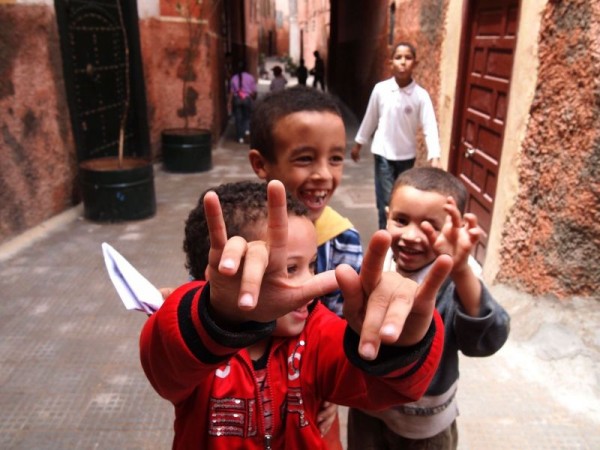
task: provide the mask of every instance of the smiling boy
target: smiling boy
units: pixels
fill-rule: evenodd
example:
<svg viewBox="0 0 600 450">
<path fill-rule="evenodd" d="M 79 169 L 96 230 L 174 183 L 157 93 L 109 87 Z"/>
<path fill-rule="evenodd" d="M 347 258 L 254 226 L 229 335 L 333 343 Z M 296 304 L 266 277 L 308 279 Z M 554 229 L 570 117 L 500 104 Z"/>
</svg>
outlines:
<svg viewBox="0 0 600 450">
<path fill-rule="evenodd" d="M 348 264 L 358 272 L 361 267 L 363 255 L 359 233 L 348 219 L 343 217 L 328 205 L 341 181 L 346 148 L 346 132 L 340 109 L 333 97 L 318 90 L 302 86 L 296 86 L 267 96 L 256 105 L 251 120 L 251 148 L 249 155 L 251 166 L 261 180 L 280 180 L 287 190 L 307 208 L 309 217 L 315 224 L 318 244 L 317 273 L 335 269 L 339 264 Z M 329 450 L 341 450 L 339 423 L 336 406 L 326 402 L 320 416 L 322 431 L 326 436 Z M 322 296 L 321 300 L 328 309 L 342 317 L 343 297 L 339 289 Z"/>
<path fill-rule="evenodd" d="M 387 232 L 374 234 L 364 259 L 364 272 L 359 275 L 347 265 L 315 276 L 316 232 L 303 206 L 297 203 L 277 180 L 268 184 L 245 182 L 222 185 L 204 194 L 186 222 L 185 247 L 189 272 L 202 281 L 189 282 L 174 291 L 159 310 L 146 321 L 139 341 L 142 366 L 155 391 L 175 405 L 174 449 L 202 448 L 208 450 L 243 449 L 327 449 L 318 427 L 318 412 L 325 399 L 355 407 L 382 408 L 418 398 L 430 381 L 441 354 L 444 328 L 433 306 L 435 294 L 453 264 L 446 255 L 437 259 L 429 276 L 420 286 L 396 273 L 382 273 L 383 258 L 390 242 Z M 313 299 L 339 284 L 347 297 L 344 321 Z"/>
<path fill-rule="evenodd" d="M 441 363 L 432 382 L 423 398 L 416 402 L 377 412 L 368 412 L 350 409 L 348 423 L 348 450 L 374 449 L 383 450 L 425 450 L 430 449 L 455 450 L 458 445 L 458 433 L 456 419 L 458 415 L 457 394 L 459 374 L 459 351 L 466 356 L 483 357 L 491 355 L 500 349 L 508 338 L 510 318 L 504 309 L 495 300 L 478 276 L 482 269 L 470 255 L 482 232 L 478 226 L 476 216 L 465 212 L 467 191 L 458 178 L 441 169 L 424 167 L 407 170 L 399 176 L 392 191 L 388 214 L 387 229 L 393 241 L 385 259 L 384 270 L 396 272 L 419 282 L 428 274 L 432 263 L 441 254 L 450 255 L 454 261 L 452 271 L 437 295 L 436 306 L 445 324 L 444 350 Z"/>
<path fill-rule="evenodd" d="M 267 96 L 256 104 L 251 121 L 251 136 L 249 158 L 251 166 L 259 178 L 268 181 L 276 179 L 282 182 L 288 192 L 306 206 L 309 218 L 316 224 L 318 244 L 317 273 L 333 269 L 344 262 L 359 272 L 362 260 L 362 248 L 359 234 L 348 219 L 341 216 L 328 205 L 341 181 L 346 149 L 346 132 L 341 112 L 334 98 L 323 92 L 303 86 L 297 86 Z M 343 298 L 338 290 L 322 298 L 323 303 L 336 314 L 342 315 Z"/>
<path fill-rule="evenodd" d="M 428 152 L 428 159 L 432 167 L 441 167 L 439 138 L 436 119 L 431 99 L 427 91 L 413 80 L 413 72 L 417 65 L 416 48 L 408 42 L 401 42 L 396 45 L 392 53 L 390 64 L 392 77 L 376 84 L 372 91 L 366 111 L 355 139 L 355 144 L 351 151 L 351 157 L 356 162 L 360 161 L 360 149 L 372 139 L 371 151 L 374 155 L 374 170 L 376 199 L 380 229 L 386 229 L 386 216 L 385 209 L 388 204 L 392 187 L 399 174 L 413 166 L 416 160 L 417 140 L 417 132 L 422 129 Z"/>
</svg>

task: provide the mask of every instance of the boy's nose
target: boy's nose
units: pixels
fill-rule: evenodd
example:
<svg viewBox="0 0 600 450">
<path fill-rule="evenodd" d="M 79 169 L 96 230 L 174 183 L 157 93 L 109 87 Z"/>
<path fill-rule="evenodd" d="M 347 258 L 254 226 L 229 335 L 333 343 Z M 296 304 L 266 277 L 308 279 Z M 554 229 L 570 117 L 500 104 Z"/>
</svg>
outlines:
<svg viewBox="0 0 600 450">
<path fill-rule="evenodd" d="M 401 238 L 404 240 L 418 243 L 422 241 L 423 237 L 423 233 L 421 232 L 420 228 L 414 225 L 409 225 L 404 228 L 401 234 Z"/>
<path fill-rule="evenodd" d="M 321 179 L 328 179 L 332 178 L 331 172 L 327 164 L 326 163 L 322 163 L 314 166 L 313 171 L 313 177 Z"/>
</svg>

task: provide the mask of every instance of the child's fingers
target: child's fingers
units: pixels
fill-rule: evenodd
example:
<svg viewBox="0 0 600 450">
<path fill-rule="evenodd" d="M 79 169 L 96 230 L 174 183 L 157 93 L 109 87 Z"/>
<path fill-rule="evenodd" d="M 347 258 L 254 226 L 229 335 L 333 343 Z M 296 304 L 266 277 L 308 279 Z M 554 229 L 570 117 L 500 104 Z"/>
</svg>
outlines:
<svg viewBox="0 0 600 450">
<path fill-rule="evenodd" d="M 320 298 L 333 291 L 337 290 L 339 285 L 336 279 L 335 273 L 333 270 L 329 270 L 315 275 L 301 285 L 299 289 L 295 290 L 293 297 L 293 301 L 299 307 L 314 298 Z"/>
<path fill-rule="evenodd" d="M 453 198 L 448 196 L 446 205 L 444 205 L 444 209 L 449 216 L 452 223 L 452 228 L 460 228 L 462 225 L 462 219 L 460 211 L 459 211 Z"/>
<path fill-rule="evenodd" d="M 478 226 L 478 221 L 476 215 L 470 213 L 464 214 L 464 219 L 469 236 L 471 243 L 474 244 L 479 241 L 483 234 L 483 230 Z"/>
<path fill-rule="evenodd" d="M 221 253 L 221 257 L 218 268 L 220 273 L 228 275 L 235 275 L 237 272 L 240 264 L 246 252 L 248 245 L 247 241 L 243 238 L 239 236 L 232 236 L 226 243 Z"/>
<path fill-rule="evenodd" d="M 321 410 L 317 416 L 317 423 L 319 427 L 319 430 L 322 436 L 328 433 L 337 415 L 337 405 L 327 402 L 323 402 Z"/>
<path fill-rule="evenodd" d="M 160 292 L 163 299 L 164 300 L 168 299 L 167 298 L 176 288 L 169 287 L 167 288 L 159 288 L 159 292 Z"/>
<path fill-rule="evenodd" d="M 470 228 L 475 228 L 478 226 L 478 222 L 477 218 L 474 214 L 470 213 L 466 213 L 463 218 L 467 226 L 467 228 L 472 229 Z"/>
<path fill-rule="evenodd" d="M 391 242 L 391 236 L 386 230 L 379 230 L 372 236 L 362 262 L 360 273 L 360 277 L 362 284 L 363 291 L 368 295 L 378 285 L 381 275 L 385 258 Z"/>
<path fill-rule="evenodd" d="M 341 264 L 335 268 L 336 279 L 344 298 L 343 307 L 343 313 L 350 326 L 355 332 L 360 333 L 363 318 L 365 309 L 364 295 L 360 277 L 356 271 L 349 264 Z"/>
<path fill-rule="evenodd" d="M 205 194 L 203 201 L 206 219 L 208 228 L 211 247 L 209 254 L 209 264 L 217 268 L 221 258 L 221 253 L 227 241 L 227 234 L 225 225 L 219 200 L 217 195 L 214 191 L 210 191 Z"/>
<path fill-rule="evenodd" d="M 453 259 L 448 255 L 440 255 L 435 260 L 430 270 L 421 284 L 418 288 L 415 298 L 415 303 L 424 304 L 431 304 L 432 310 L 435 303 L 435 299 L 438 291 L 448 275 L 449 275 L 453 265 Z"/>
<path fill-rule="evenodd" d="M 262 282 L 268 263 L 269 257 L 269 253 L 263 242 L 259 241 L 255 241 L 248 244 L 246 253 L 244 259 L 243 272 L 240 286 L 238 304 L 239 308 L 245 310 L 251 310 L 255 308 L 259 295 Z"/>
<path fill-rule="evenodd" d="M 401 278 L 396 283 L 396 287 L 390 297 L 390 301 L 380 329 L 380 337 L 383 343 L 388 344 L 392 344 L 397 342 L 403 330 L 407 318 L 411 313 L 418 285 L 413 281 L 407 278 Z"/>
<path fill-rule="evenodd" d="M 369 297 L 364 321 L 362 327 L 359 346 L 359 354 L 366 359 L 374 359 L 377 355 L 380 346 L 382 342 L 390 344 L 395 343 L 403 330 L 406 319 L 412 311 L 417 285 L 414 281 L 400 276 L 394 272 L 387 272 L 382 275 L 382 284 L 374 290 Z M 374 350 L 374 354 L 369 353 Z"/>
<path fill-rule="evenodd" d="M 288 218 L 287 213 L 286 194 L 284 185 L 279 180 L 272 180 L 269 184 L 267 189 L 268 203 L 268 218 L 267 241 L 269 249 L 269 261 L 272 266 L 277 269 L 285 268 L 287 259 Z"/>
<path fill-rule="evenodd" d="M 420 225 L 421 229 L 425 235 L 430 245 L 433 246 L 435 243 L 437 239 L 437 233 L 435 229 L 433 227 L 430 222 L 426 221 L 422 221 Z"/>
<path fill-rule="evenodd" d="M 470 229 L 468 231 L 471 244 L 474 244 L 478 242 L 484 234 L 483 230 L 481 228 L 477 227 L 478 228 Z"/>
</svg>

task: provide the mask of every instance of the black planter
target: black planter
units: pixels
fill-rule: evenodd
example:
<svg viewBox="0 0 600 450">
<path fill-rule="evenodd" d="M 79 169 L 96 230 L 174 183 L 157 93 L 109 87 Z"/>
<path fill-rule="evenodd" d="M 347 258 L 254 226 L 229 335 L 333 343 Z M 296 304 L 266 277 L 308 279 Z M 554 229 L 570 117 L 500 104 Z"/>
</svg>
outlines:
<svg viewBox="0 0 600 450">
<path fill-rule="evenodd" d="M 153 164 L 148 160 L 136 158 L 125 158 L 121 168 L 118 164 L 118 158 L 111 157 L 86 160 L 80 164 L 80 178 L 84 208 L 84 217 L 89 220 L 101 222 L 116 222 L 145 219 L 154 215 L 156 211 L 156 203 L 153 174 Z"/>
<path fill-rule="evenodd" d="M 212 163 L 211 133 L 209 130 L 193 128 L 189 129 L 181 128 L 163 130 L 161 134 L 163 165 L 168 172 L 185 173 L 202 172 L 212 169 Z"/>
</svg>

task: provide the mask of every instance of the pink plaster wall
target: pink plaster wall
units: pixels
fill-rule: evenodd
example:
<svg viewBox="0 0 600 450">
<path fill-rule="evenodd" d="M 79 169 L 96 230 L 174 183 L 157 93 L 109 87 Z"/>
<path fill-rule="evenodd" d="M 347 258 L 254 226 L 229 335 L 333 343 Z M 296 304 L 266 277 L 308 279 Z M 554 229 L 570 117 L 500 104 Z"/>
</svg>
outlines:
<svg viewBox="0 0 600 450">
<path fill-rule="evenodd" d="M 178 113 L 183 105 L 183 84 L 181 68 L 187 41 L 187 31 L 185 23 L 164 21 L 153 18 L 140 21 L 140 33 L 146 90 L 149 121 L 150 137 L 154 155 L 160 155 L 160 134 L 163 129 L 184 127 L 184 120 Z M 215 138 L 220 130 L 214 105 L 219 99 L 219 90 L 213 85 L 217 72 L 218 57 L 216 53 L 216 44 L 210 33 L 206 33 L 200 44 L 200 55 L 194 67 L 196 79 L 188 84 L 197 92 L 196 115 L 189 118 L 189 127 L 216 129 Z"/>
<path fill-rule="evenodd" d="M 549 2 L 543 15 L 539 46 L 539 69 L 538 80 L 519 169 L 519 191 L 517 200 L 507 219 L 503 235 L 500 270 L 498 280 L 512 284 L 534 294 L 552 294 L 562 298 L 571 295 L 596 295 L 600 281 L 600 43 L 600 10 L 587 0 L 574 0 L 569 2 Z"/>
<path fill-rule="evenodd" d="M 70 129 L 70 122 L 62 73 L 62 63 L 55 15 L 53 7 L 42 5 L 0 5 L 0 222 L 0 242 L 5 241 L 63 211 L 77 202 L 74 183 L 77 170 L 74 144 Z"/>
<path fill-rule="evenodd" d="M 148 18 L 140 21 L 140 38 L 145 80 L 151 145 L 154 156 L 160 156 L 160 138 L 162 129 L 179 128 L 185 126 L 185 121 L 181 114 L 184 103 L 183 63 L 189 40 L 188 35 L 188 25 L 184 17 L 176 9 L 174 0 L 162 0 L 160 4 L 160 18 Z M 188 127 L 207 129 L 213 131 L 213 142 L 217 142 L 219 136 L 223 128 L 226 115 L 224 84 L 224 56 L 219 47 L 220 41 L 218 34 L 220 13 L 219 4 L 209 2 L 202 10 L 197 7 L 193 9 L 194 13 L 208 23 L 193 23 L 191 27 L 202 27 L 202 36 L 198 47 L 199 53 L 195 61 L 193 71 L 196 78 L 187 84 L 195 91 L 195 114 L 188 118 Z"/>
</svg>

